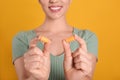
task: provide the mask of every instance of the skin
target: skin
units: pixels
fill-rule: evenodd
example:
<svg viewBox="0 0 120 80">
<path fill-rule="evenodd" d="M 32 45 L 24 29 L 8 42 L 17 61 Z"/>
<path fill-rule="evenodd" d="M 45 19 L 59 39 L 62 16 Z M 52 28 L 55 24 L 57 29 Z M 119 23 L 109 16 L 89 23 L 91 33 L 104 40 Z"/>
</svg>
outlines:
<svg viewBox="0 0 120 80">
<path fill-rule="evenodd" d="M 45 36 L 51 40 L 51 42 L 47 43 L 44 44 L 44 48 L 43 51 L 39 49 L 36 45 L 37 42 L 39 41 L 37 37 L 31 40 L 28 51 L 25 53 L 23 54 L 25 55 L 19 58 L 14 61 L 15 67 L 18 77 L 19 80 L 48 80 L 50 72 L 50 53 L 55 56 L 61 55 L 62 52 L 64 52 L 64 63 L 63 61 L 64 67 L 64 71 L 66 80 L 90 80 L 92 79 L 96 63 L 96 58 L 93 54 L 88 52 L 87 49 L 85 41 L 81 38 L 76 35 L 74 35 L 76 40 L 78 41 L 81 46 L 74 52 L 71 52 L 70 48 L 70 44 L 65 41 L 64 39 L 73 35 L 72 33 L 73 29 L 70 25 L 68 25 L 65 17 L 67 9 L 68 9 L 71 2 L 71 0 L 39 0 L 40 3 L 42 8 L 46 15 L 44 23 L 34 30 L 36 32 L 36 36 L 41 36 L 39 35 Z M 51 12 L 48 7 L 52 5 L 52 6 L 55 5 L 63 6 L 63 7 L 59 12 L 55 13 Z M 56 27 L 57 24 L 57 29 Z"/>
<path fill-rule="evenodd" d="M 91 80 L 92 78 L 96 63 L 96 57 L 92 54 L 88 52 L 87 51 L 87 47 L 85 41 L 81 38 L 76 35 L 75 36 L 75 40 L 78 41 L 81 46 L 74 52 L 72 53 L 70 49 L 70 44 L 64 41 L 63 40 L 64 51 L 65 49 L 64 64 L 64 70 L 66 78 L 66 80 Z"/>
</svg>

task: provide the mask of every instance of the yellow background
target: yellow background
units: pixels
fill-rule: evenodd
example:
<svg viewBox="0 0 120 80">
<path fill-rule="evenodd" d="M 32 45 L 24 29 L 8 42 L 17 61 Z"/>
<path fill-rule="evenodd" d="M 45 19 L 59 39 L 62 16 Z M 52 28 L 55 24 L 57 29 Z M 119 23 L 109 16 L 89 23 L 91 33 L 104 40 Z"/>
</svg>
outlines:
<svg viewBox="0 0 120 80">
<path fill-rule="evenodd" d="M 98 37 L 99 41 L 99 60 L 95 71 L 94 80 L 120 80 L 120 0 L 73 0 L 69 10 L 67 18 L 69 23 L 74 26 L 75 26 L 80 29 L 88 29 L 96 33 Z M 38 0 L 0 0 L 0 80 L 17 80 L 17 78 L 14 67 L 12 64 L 12 60 L 11 56 L 12 52 L 11 43 L 13 37 L 16 33 L 20 31 L 33 29 L 38 26 L 43 22 L 44 18 L 44 16 L 40 6 L 38 2 Z"/>
</svg>

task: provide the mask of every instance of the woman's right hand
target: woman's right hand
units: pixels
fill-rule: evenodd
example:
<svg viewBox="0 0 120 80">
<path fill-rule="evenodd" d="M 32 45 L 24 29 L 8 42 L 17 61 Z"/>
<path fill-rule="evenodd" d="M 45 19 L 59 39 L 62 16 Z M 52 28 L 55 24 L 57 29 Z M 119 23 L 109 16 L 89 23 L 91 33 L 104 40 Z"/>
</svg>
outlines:
<svg viewBox="0 0 120 80">
<path fill-rule="evenodd" d="M 42 52 L 36 45 L 39 40 L 38 38 L 33 38 L 35 39 L 32 39 L 29 46 L 29 50 L 24 54 L 24 65 L 26 70 L 30 73 L 30 77 L 31 77 L 36 80 L 48 80 L 50 72 L 50 54 L 48 48 L 50 44 L 51 43 L 44 43 L 44 48 Z"/>
</svg>

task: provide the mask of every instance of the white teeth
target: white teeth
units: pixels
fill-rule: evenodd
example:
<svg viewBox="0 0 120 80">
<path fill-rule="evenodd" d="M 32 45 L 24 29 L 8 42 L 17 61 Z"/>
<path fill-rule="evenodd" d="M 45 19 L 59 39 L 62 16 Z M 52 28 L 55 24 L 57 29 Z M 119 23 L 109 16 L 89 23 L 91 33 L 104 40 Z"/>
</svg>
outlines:
<svg viewBox="0 0 120 80">
<path fill-rule="evenodd" d="M 62 7 L 50 7 L 50 9 L 54 10 L 58 10 Z"/>
</svg>

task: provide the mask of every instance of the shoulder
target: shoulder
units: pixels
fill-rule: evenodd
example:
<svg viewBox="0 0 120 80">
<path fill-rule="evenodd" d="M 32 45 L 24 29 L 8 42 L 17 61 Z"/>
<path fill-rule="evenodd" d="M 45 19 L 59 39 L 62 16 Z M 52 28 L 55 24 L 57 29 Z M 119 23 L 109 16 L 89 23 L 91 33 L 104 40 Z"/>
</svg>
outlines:
<svg viewBox="0 0 120 80">
<path fill-rule="evenodd" d="M 18 58 L 22 56 L 27 50 L 29 46 L 29 42 L 33 36 L 33 32 L 31 31 L 20 31 L 22 32 L 18 32 L 13 38 L 12 43 L 12 56 L 13 62 Z"/>
<path fill-rule="evenodd" d="M 13 39 L 17 39 L 21 40 L 25 38 L 26 38 L 26 32 L 24 31 L 20 31 L 22 32 L 19 32 L 16 34 L 15 35 L 13 38 Z"/>
<path fill-rule="evenodd" d="M 31 40 L 34 36 L 35 35 L 33 31 L 34 30 L 31 30 L 27 31 L 21 31 L 16 34 L 13 38 L 13 42 L 20 41 L 24 43 L 29 42 L 29 40 Z"/>
<path fill-rule="evenodd" d="M 76 34 L 80 37 L 85 40 L 87 46 L 88 52 L 92 53 L 93 54 L 97 57 L 98 55 L 98 39 L 95 33 L 89 30 L 84 30 L 76 29 Z"/>
<path fill-rule="evenodd" d="M 75 28 L 75 32 L 73 32 L 82 38 L 86 41 L 88 41 L 90 39 L 96 39 L 97 40 L 98 39 L 96 34 L 94 34 L 96 33 L 92 31 L 87 29 L 81 29 Z"/>
</svg>

